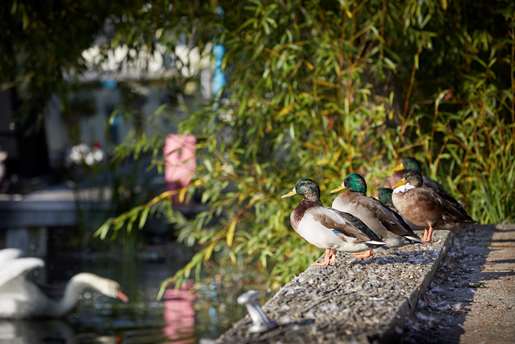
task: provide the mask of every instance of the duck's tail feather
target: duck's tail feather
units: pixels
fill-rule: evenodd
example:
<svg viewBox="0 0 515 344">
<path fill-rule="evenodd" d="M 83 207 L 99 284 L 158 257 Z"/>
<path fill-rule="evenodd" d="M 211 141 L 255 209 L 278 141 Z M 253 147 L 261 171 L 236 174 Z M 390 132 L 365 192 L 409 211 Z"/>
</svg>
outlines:
<svg viewBox="0 0 515 344">
<path fill-rule="evenodd" d="M 384 246 L 387 244 L 384 242 L 380 241 L 370 240 L 365 242 L 366 245 L 373 248 L 374 247 L 379 247 Z"/>
<path fill-rule="evenodd" d="M 421 239 L 417 237 L 408 235 L 407 235 L 403 237 L 412 243 L 422 243 Z"/>
</svg>

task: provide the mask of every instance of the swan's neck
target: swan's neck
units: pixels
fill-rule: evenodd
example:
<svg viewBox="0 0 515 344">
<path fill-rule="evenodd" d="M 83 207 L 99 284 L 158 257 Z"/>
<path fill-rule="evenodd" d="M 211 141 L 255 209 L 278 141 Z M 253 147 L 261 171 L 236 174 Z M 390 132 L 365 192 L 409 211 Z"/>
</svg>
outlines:
<svg viewBox="0 0 515 344">
<path fill-rule="evenodd" d="M 60 301 L 56 302 L 52 310 L 51 311 L 55 317 L 59 317 L 63 316 L 67 314 L 72 311 L 75 307 L 80 298 L 81 293 L 86 289 L 89 285 L 83 281 L 81 281 L 74 277 L 67 284 L 63 298 Z"/>
</svg>

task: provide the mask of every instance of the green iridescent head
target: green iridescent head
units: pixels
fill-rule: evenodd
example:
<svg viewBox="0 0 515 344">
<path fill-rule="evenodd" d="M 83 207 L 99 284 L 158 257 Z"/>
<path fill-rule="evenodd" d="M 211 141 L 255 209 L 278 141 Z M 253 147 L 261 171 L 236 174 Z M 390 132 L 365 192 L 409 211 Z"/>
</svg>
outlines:
<svg viewBox="0 0 515 344">
<path fill-rule="evenodd" d="M 405 171 L 415 171 L 421 173 L 421 166 L 419 161 L 412 157 L 406 157 L 402 159 L 401 160 L 401 161 Z"/>
<path fill-rule="evenodd" d="M 406 172 L 403 178 L 404 179 L 411 185 L 417 187 L 419 187 L 423 185 L 423 179 L 421 175 L 418 171 L 409 171 L 407 172 Z"/>
<path fill-rule="evenodd" d="M 363 193 L 361 194 L 366 194 L 367 188 L 366 182 L 364 178 L 360 175 L 356 173 L 350 173 L 344 180 L 344 187 L 354 192 Z"/>
<path fill-rule="evenodd" d="M 389 188 L 381 188 L 377 189 L 377 197 L 382 204 L 388 207 L 393 207 L 392 198 L 392 196 L 393 190 Z"/>
<path fill-rule="evenodd" d="M 302 178 L 297 181 L 292 191 L 282 196 L 284 198 L 290 197 L 296 195 L 302 195 L 307 199 L 314 200 L 318 200 L 320 197 L 320 190 L 318 184 L 312 180 L 308 178 Z"/>
</svg>

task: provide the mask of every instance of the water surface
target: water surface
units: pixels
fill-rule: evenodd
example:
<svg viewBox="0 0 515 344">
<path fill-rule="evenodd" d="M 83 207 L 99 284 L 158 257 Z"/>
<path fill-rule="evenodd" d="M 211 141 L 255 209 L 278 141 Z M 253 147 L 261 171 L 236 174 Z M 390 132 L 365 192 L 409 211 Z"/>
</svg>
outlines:
<svg viewBox="0 0 515 344">
<path fill-rule="evenodd" d="M 216 338 L 244 315 L 245 310 L 235 302 L 237 295 L 256 285 L 225 285 L 216 278 L 194 287 L 192 283 L 179 290 L 168 290 L 164 300 L 157 301 L 156 297 L 161 281 L 170 276 L 184 263 L 184 259 L 177 259 L 177 255 L 165 256 L 144 248 L 133 253 L 102 254 L 52 253 L 46 260 L 46 269 L 38 272 L 33 277 L 43 284 L 44 290 L 54 297 L 59 297 L 70 277 L 79 272 L 90 272 L 119 281 L 131 302 L 125 304 L 92 292 L 84 293 L 78 309 L 63 320 L 0 321 L 0 343 L 178 343 L 207 343 Z M 181 249 L 173 245 L 167 249 Z"/>
</svg>

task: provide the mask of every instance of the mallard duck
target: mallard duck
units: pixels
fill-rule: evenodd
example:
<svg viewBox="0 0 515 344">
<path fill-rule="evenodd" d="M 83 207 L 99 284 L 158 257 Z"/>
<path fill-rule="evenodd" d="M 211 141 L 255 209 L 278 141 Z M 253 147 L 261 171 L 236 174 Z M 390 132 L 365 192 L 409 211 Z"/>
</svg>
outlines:
<svg viewBox="0 0 515 344">
<path fill-rule="evenodd" d="M 369 227 L 390 247 L 400 246 L 408 242 L 421 243 L 420 239 L 406 223 L 390 209 L 377 200 L 366 196 L 367 186 L 363 177 L 356 173 L 350 173 L 344 180 L 342 186 L 330 192 L 333 193 L 346 189 L 346 191 L 339 194 L 333 201 L 332 208 L 352 214 L 361 220 Z"/>
<path fill-rule="evenodd" d="M 380 187 L 379 189 L 378 187 L 378 194 L 377 198 L 381 203 L 382 204 L 387 207 L 392 211 L 394 212 L 395 216 L 399 218 L 399 220 L 406 224 L 408 226 L 413 230 L 415 230 L 419 229 L 418 227 L 414 225 L 409 223 L 409 221 L 405 221 L 394 206 L 392 200 L 393 189 L 384 187 Z"/>
<path fill-rule="evenodd" d="M 394 208 L 392 200 L 393 189 L 384 187 L 380 187 L 379 189 L 378 187 L 378 200 L 385 206 L 393 210 L 394 210 Z"/>
<path fill-rule="evenodd" d="M 463 216 L 470 217 L 467 213 L 462 204 L 452 197 L 444 188 L 441 184 L 424 175 L 423 174 L 421 165 L 419 161 L 412 157 L 404 157 L 394 168 L 394 173 L 390 180 L 392 186 L 396 184 L 404 175 L 407 171 L 414 171 L 418 173 L 422 176 L 423 185 L 434 190 L 436 192 L 443 198 L 447 200 L 448 202 L 453 204 L 453 207 L 457 209 L 461 212 Z"/>
<path fill-rule="evenodd" d="M 400 159 L 400 160 L 394 168 L 393 170 L 393 174 L 390 179 L 390 187 L 394 185 L 403 177 L 406 172 L 411 171 L 416 171 L 422 175 L 424 184 L 428 187 L 430 187 L 439 192 L 446 192 L 442 185 L 428 177 L 423 175 L 422 167 L 420 162 L 416 159 L 412 157 L 405 157 Z"/>
<path fill-rule="evenodd" d="M 336 258 L 336 251 L 357 252 L 363 253 L 352 253 L 356 258 L 361 259 L 367 258 L 373 255 L 372 248 L 385 245 L 385 244 L 369 227 L 353 215 L 330 208 L 324 207 L 320 200 L 320 191 L 318 186 L 313 180 L 306 178 L 301 178 L 295 185 L 292 191 L 282 196 L 282 198 L 290 197 L 296 195 L 302 195 L 304 198 L 292 212 L 290 216 L 290 221 L 291 225 L 296 232 L 307 241 L 313 245 L 325 249 L 325 254 L 323 262 L 316 264 L 321 266 L 334 265 Z"/>
<path fill-rule="evenodd" d="M 409 171 L 395 184 L 392 198 L 393 204 L 403 218 L 416 226 L 424 228 L 423 242 L 432 242 L 432 237 L 433 227 L 445 229 L 460 223 L 474 223 L 473 219 L 462 211 L 462 207 L 457 207 L 455 203 L 448 200 L 432 188 L 424 185 L 423 178 L 419 172 L 415 171 Z"/>
</svg>

